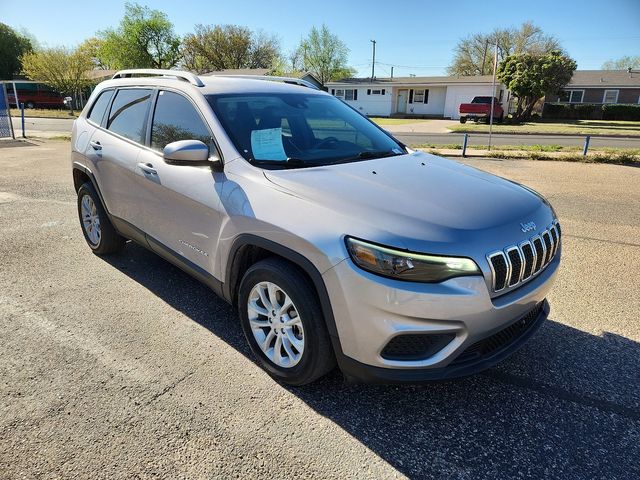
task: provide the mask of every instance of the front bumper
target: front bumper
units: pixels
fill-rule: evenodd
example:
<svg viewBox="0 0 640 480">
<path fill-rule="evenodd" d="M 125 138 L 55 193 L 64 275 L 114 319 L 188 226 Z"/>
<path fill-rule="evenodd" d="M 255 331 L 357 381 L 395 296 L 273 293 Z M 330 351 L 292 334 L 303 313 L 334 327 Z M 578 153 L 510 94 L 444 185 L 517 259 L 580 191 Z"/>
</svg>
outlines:
<svg viewBox="0 0 640 480">
<path fill-rule="evenodd" d="M 348 259 L 323 274 L 333 310 L 338 335 L 336 352 L 339 364 L 346 376 L 356 380 L 379 382 L 430 380 L 452 378 L 471 374 L 497 363 L 517 350 L 547 318 L 549 307 L 545 299 L 558 269 L 560 254 L 536 278 L 517 289 L 492 300 L 483 277 L 459 277 L 437 284 L 410 283 L 380 277 L 361 270 Z M 440 350 L 423 358 L 394 359 L 383 356 L 384 347 L 397 335 L 446 334 L 452 339 Z M 519 334 L 488 354 L 472 359 L 465 357 L 465 351 L 482 340 L 489 338 L 515 324 L 537 307 L 534 317 Z"/>
</svg>

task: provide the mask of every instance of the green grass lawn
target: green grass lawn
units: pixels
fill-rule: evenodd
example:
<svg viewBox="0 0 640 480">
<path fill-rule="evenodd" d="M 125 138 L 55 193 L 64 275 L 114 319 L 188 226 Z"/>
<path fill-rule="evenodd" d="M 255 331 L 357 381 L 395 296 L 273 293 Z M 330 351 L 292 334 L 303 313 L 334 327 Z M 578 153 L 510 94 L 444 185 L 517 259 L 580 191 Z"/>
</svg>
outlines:
<svg viewBox="0 0 640 480">
<path fill-rule="evenodd" d="M 56 118 L 75 118 L 79 114 L 79 110 L 74 110 L 74 116 L 69 115 L 69 110 L 67 109 L 25 109 L 25 117 L 33 117 Z M 21 114 L 20 110 L 15 108 L 11 108 L 10 112 L 12 117 L 20 118 Z"/>
<path fill-rule="evenodd" d="M 596 120 L 566 120 L 568 121 L 548 122 L 527 122 L 519 125 L 501 124 L 494 124 L 493 129 L 493 133 L 545 134 L 589 135 L 636 136 L 640 136 L 640 121 L 618 121 Z M 489 131 L 489 125 L 482 123 L 468 123 L 455 125 L 448 127 L 453 131 L 458 132 L 481 133 L 485 133 Z"/>
</svg>

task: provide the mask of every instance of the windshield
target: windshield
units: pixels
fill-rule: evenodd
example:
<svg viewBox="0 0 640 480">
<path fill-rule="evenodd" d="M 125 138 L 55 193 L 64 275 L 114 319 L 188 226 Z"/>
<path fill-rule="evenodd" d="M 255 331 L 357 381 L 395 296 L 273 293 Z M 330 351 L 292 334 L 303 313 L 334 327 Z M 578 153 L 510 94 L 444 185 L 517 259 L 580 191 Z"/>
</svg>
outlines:
<svg viewBox="0 0 640 480">
<path fill-rule="evenodd" d="M 245 159 L 259 166 L 269 168 L 296 168 L 349 162 L 407 153 L 402 146 L 370 121 L 333 96 L 302 93 L 248 93 L 242 94 L 208 95 L 207 99 L 237 149 Z"/>
<path fill-rule="evenodd" d="M 480 104 L 491 104 L 492 100 L 492 97 L 475 97 L 472 101 L 471 103 Z"/>
</svg>

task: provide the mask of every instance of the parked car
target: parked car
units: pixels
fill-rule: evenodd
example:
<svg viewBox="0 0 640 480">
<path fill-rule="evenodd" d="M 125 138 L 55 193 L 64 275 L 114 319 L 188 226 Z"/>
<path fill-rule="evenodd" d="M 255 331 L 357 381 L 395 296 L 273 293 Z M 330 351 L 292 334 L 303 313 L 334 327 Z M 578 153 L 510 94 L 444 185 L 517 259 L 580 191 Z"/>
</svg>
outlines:
<svg viewBox="0 0 640 480">
<path fill-rule="evenodd" d="M 546 319 L 550 308 L 545 299 L 559 267 L 561 250 L 561 229 L 551 205 L 532 189 L 446 159 L 410 149 L 343 102 L 301 80 L 272 77 L 200 77 L 180 71 L 133 70 L 120 72 L 97 87 L 71 131 L 72 168 L 80 223 L 87 244 L 96 255 L 107 255 L 121 250 L 129 238 L 193 275 L 236 308 L 247 340 L 260 365 L 277 380 L 294 385 L 308 384 L 333 369 L 336 362 L 349 379 L 380 382 L 443 379 L 468 375 L 494 365 L 521 347 Z"/>
<path fill-rule="evenodd" d="M 36 108 L 64 108 L 65 105 L 63 97 L 48 86 L 43 84 L 33 83 L 16 83 L 16 89 L 18 96 L 18 102 L 24 104 L 25 108 L 31 109 Z M 15 107 L 17 106 L 14 91 L 10 84 L 7 87 L 7 94 L 9 105 Z"/>
<path fill-rule="evenodd" d="M 464 103 L 460 104 L 459 109 L 460 123 L 465 123 L 469 119 L 473 120 L 477 122 L 480 119 L 489 119 L 491 112 L 492 96 L 475 96 L 471 103 Z M 502 122 L 504 117 L 504 111 L 500 103 L 497 98 L 493 97 L 494 106 L 493 107 L 493 117 L 495 122 Z"/>
</svg>

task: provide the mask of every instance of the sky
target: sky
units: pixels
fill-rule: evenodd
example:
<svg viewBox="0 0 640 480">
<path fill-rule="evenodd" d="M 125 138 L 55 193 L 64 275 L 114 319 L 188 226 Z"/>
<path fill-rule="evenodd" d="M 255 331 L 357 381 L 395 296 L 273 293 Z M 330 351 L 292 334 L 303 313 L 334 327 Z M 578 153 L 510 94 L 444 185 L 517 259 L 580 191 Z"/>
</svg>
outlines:
<svg viewBox="0 0 640 480">
<path fill-rule="evenodd" d="M 627 55 L 640 55 L 640 0 L 512 0 L 508 1 L 486 0 L 413 1 L 409 0 L 350 0 L 317 2 L 264 0 L 192 0 L 150 1 L 138 0 L 140 4 L 165 12 L 173 23 L 178 34 L 183 35 L 193 31 L 195 24 L 235 24 L 277 35 L 285 53 L 292 51 L 313 26 L 324 24 L 346 43 L 350 51 L 349 64 L 355 68 L 360 76 L 370 76 L 372 39 L 376 40 L 376 77 L 388 76 L 394 64 L 394 76 L 424 76 L 444 74 L 453 57 L 455 45 L 460 38 L 472 33 L 486 33 L 497 27 L 517 27 L 525 21 L 531 21 L 549 34 L 556 36 L 570 56 L 577 61 L 579 69 L 598 69 L 607 60 Z M 0 0 L 0 21 L 18 29 L 26 29 L 45 46 L 74 46 L 101 30 L 116 26 L 124 13 L 124 1 L 14 0 Z"/>
</svg>

